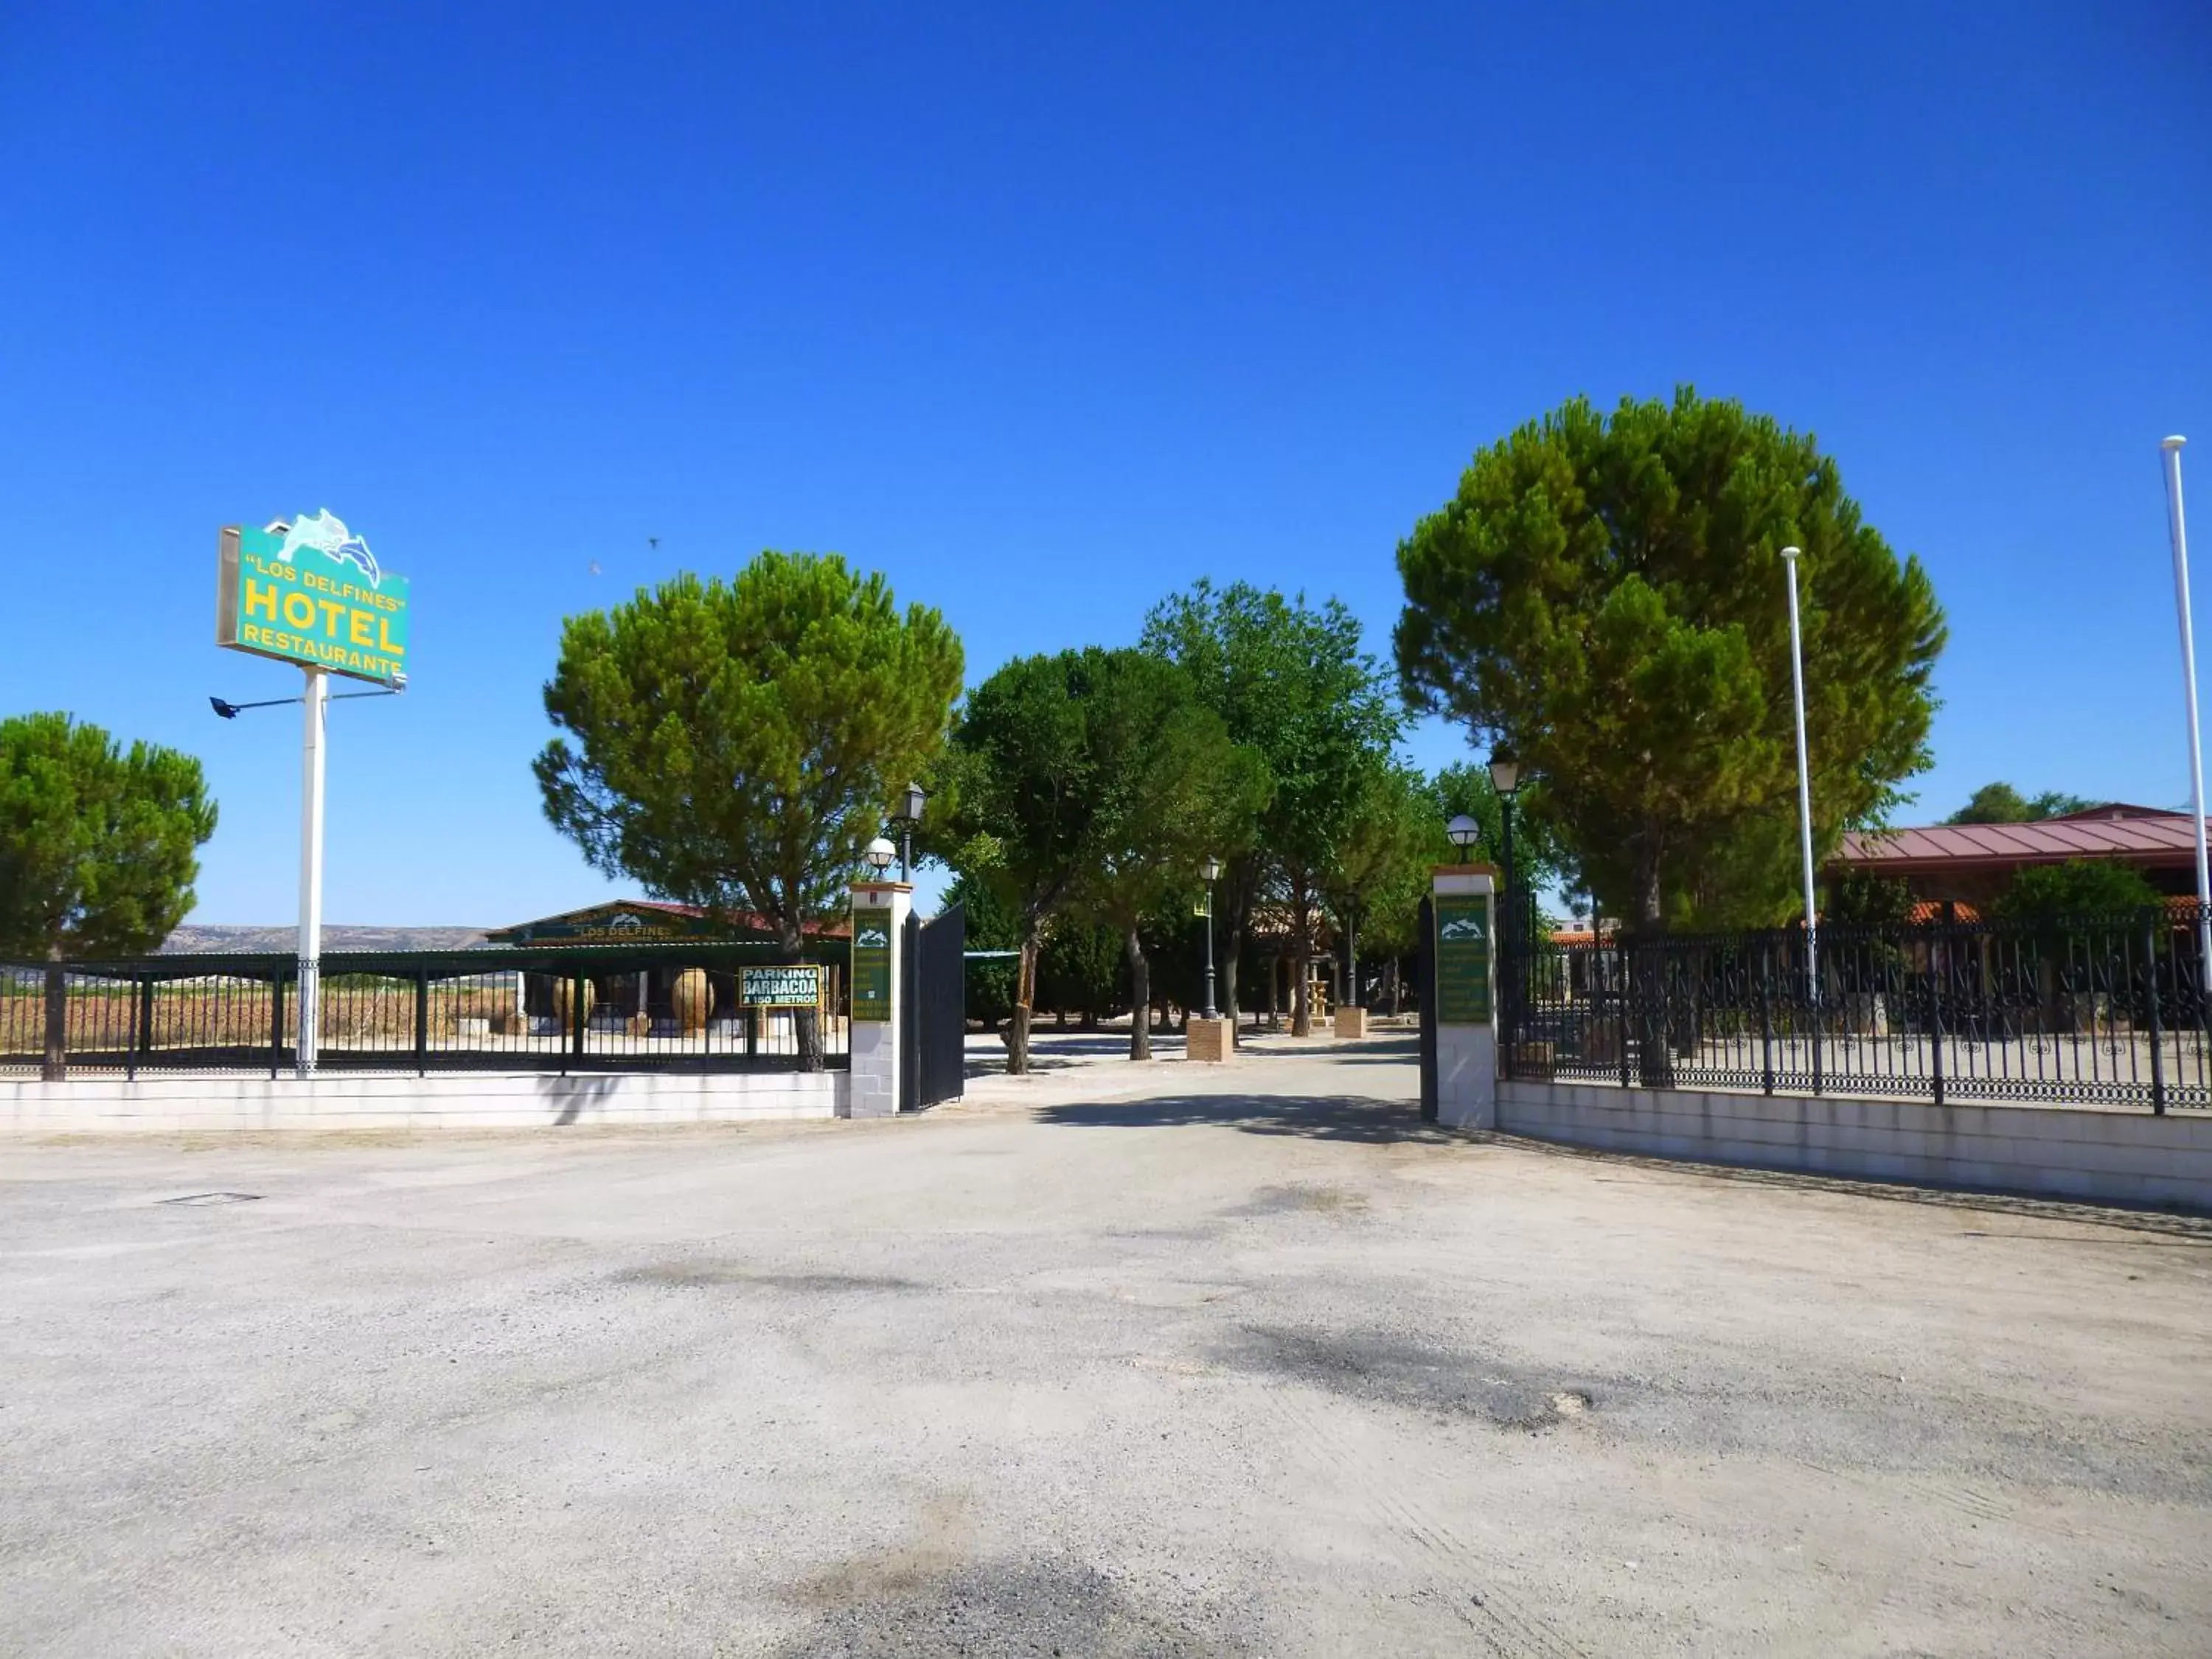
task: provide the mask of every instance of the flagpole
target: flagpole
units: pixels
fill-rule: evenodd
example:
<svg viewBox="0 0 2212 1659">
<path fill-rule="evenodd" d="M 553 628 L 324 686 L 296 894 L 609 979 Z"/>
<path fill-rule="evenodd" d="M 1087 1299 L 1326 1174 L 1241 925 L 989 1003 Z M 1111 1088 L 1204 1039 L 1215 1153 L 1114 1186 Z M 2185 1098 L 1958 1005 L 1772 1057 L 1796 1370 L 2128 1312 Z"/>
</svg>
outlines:
<svg viewBox="0 0 2212 1659">
<path fill-rule="evenodd" d="M 2185 684 L 2198 908 L 2197 917 L 2200 954 L 2200 993 L 2212 989 L 2212 867 L 2208 867 L 2205 796 L 2179 454 L 2187 440 L 2177 434 L 2161 441 Z"/>
<path fill-rule="evenodd" d="M 1807 959 L 1811 999 L 1816 1006 L 1820 1000 L 1816 952 L 1817 925 L 1802 645 L 1796 563 L 1801 550 L 1796 546 L 1786 546 L 1780 552 L 1787 570 L 1796 740 L 1798 780 L 1803 904 L 1807 934 Z"/>
</svg>

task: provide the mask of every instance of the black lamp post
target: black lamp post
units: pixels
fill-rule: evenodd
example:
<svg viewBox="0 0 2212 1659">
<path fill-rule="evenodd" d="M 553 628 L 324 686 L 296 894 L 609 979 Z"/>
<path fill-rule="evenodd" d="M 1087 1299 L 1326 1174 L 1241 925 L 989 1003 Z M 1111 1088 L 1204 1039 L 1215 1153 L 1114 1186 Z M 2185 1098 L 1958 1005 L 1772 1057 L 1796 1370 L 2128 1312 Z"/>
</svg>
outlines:
<svg viewBox="0 0 2212 1659">
<path fill-rule="evenodd" d="M 1210 1021 L 1217 1018 L 1214 961 L 1213 955 L 1213 916 L 1216 884 L 1223 866 L 1218 859 L 1208 857 L 1202 865 L 1202 874 L 1207 884 L 1207 899 L 1206 920 L 1205 1005 L 1203 1018 Z"/>
<path fill-rule="evenodd" d="M 1516 894 L 1513 848 L 1513 804 L 1518 784 L 1518 763 L 1510 750 L 1502 748 L 1495 751 L 1489 763 L 1490 776 L 1501 804 L 1504 882 L 1510 916 L 1510 906 Z"/>
<path fill-rule="evenodd" d="M 910 783 L 905 789 L 893 816 L 901 826 L 900 859 L 902 881 L 911 881 L 911 837 L 914 828 L 921 819 L 926 801 L 926 793 L 920 785 Z"/>
</svg>

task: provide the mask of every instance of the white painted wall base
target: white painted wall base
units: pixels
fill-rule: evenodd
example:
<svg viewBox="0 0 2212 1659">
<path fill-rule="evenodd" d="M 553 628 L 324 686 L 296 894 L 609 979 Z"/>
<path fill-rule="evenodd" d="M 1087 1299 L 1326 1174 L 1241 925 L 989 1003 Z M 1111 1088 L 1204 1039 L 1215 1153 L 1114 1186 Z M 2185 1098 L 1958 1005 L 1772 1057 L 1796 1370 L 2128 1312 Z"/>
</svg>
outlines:
<svg viewBox="0 0 2212 1659">
<path fill-rule="evenodd" d="M 2057 1108 L 1933 1104 L 1830 1097 L 1814 1098 L 1698 1091 L 1658 1091 L 1583 1084 L 1506 1080 L 1498 1083 L 1497 1127 L 1509 1133 L 1578 1146 L 1743 1166 L 2138 1205 L 2166 1205 L 2212 1212 L 2212 1115 L 2143 1114 Z"/>
<path fill-rule="evenodd" d="M 1437 1032 L 1437 1121 L 1444 1127 L 1480 1130 L 1497 1127 L 1497 1055 L 1494 1027 L 1486 1024 L 1438 1024 Z"/>
<path fill-rule="evenodd" d="M 573 1124 L 646 1125 L 842 1116 L 845 1115 L 850 1077 L 839 1072 L 716 1074 L 460 1075 L 423 1078 L 325 1074 L 307 1079 L 191 1078 L 0 1082 L 0 1131 L 24 1133 L 331 1129 L 540 1127 Z"/>
</svg>

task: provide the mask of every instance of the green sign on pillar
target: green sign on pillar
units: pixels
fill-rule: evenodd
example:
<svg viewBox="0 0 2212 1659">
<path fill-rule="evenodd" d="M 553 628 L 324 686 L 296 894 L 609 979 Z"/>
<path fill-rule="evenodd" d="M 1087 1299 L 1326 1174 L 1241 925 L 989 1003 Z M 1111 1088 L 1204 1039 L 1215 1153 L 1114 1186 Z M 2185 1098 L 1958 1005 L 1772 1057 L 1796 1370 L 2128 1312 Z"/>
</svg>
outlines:
<svg viewBox="0 0 2212 1659">
<path fill-rule="evenodd" d="M 887 1023 L 892 1018 L 891 913 L 889 909 L 856 909 L 853 912 L 851 1017 L 855 1022 Z"/>
<path fill-rule="evenodd" d="M 1439 1023 L 1487 1024 L 1492 1021 L 1490 903 L 1486 896 L 1440 895 L 1433 900 L 1436 927 L 1435 980 Z"/>
</svg>

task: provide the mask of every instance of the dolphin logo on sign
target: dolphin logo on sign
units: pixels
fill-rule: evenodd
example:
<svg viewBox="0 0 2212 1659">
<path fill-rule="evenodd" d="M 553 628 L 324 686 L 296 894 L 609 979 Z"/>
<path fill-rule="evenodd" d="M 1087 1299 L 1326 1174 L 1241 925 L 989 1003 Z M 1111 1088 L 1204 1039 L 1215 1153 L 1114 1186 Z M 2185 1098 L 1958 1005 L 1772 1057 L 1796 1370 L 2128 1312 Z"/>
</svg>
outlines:
<svg viewBox="0 0 2212 1659">
<path fill-rule="evenodd" d="M 1485 936 L 1483 923 L 1478 916 L 1468 915 L 1453 919 L 1444 923 L 1440 931 L 1441 938 L 1447 941 L 1460 942 L 1482 939 Z"/>
<path fill-rule="evenodd" d="M 333 560 L 351 564 L 362 572 L 372 589 L 380 586 L 381 572 L 365 539 L 351 532 L 345 524 L 325 508 L 314 514 L 301 515 L 289 525 L 280 521 L 268 527 L 273 534 L 281 532 L 284 539 L 276 556 L 287 563 L 293 562 L 297 550 L 303 547 L 322 553 Z"/>
<path fill-rule="evenodd" d="M 854 934 L 854 944 L 860 948 L 887 948 L 890 943 L 888 931 L 879 925 L 862 924 Z"/>
</svg>

